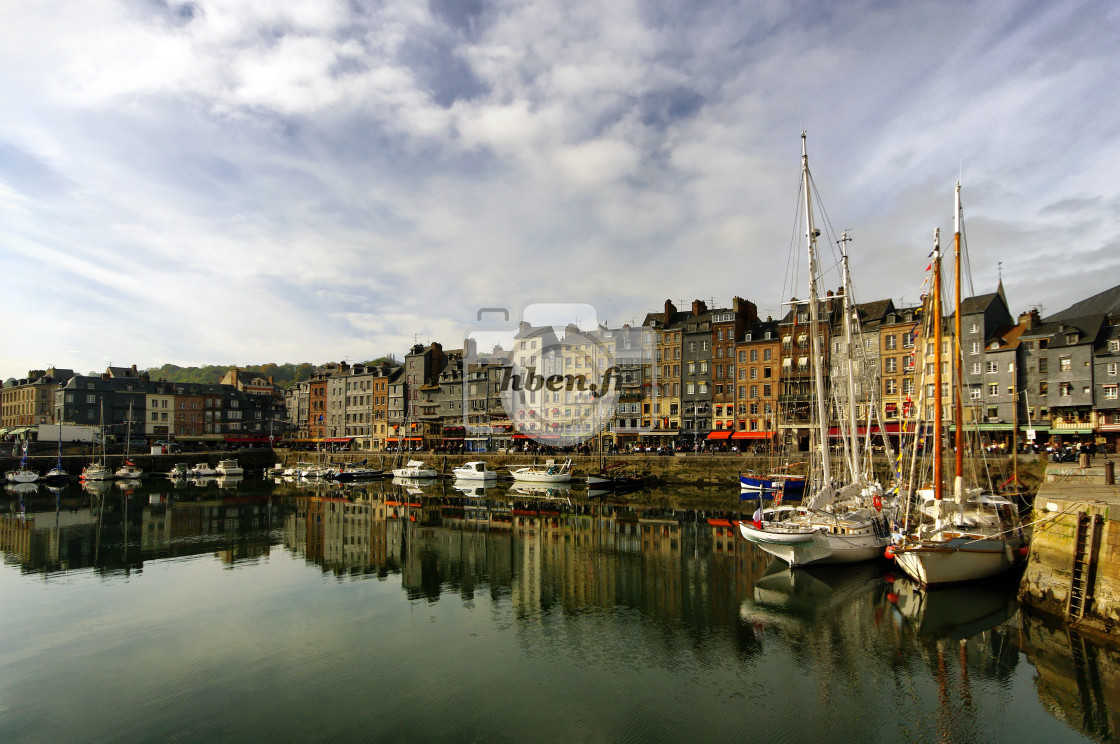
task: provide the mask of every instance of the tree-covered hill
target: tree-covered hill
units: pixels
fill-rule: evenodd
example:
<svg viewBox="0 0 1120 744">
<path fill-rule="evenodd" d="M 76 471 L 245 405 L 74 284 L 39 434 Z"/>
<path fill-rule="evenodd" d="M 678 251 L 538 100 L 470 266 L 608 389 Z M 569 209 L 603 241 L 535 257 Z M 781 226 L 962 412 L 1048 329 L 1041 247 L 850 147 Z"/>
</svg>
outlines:
<svg viewBox="0 0 1120 744">
<path fill-rule="evenodd" d="M 257 377 L 265 378 L 272 377 L 274 384 L 285 389 L 295 383 L 309 379 L 319 366 L 305 362 L 280 364 L 272 363 L 239 366 L 243 379 Z M 182 367 L 172 364 L 166 364 L 160 367 L 146 370 L 152 380 L 163 380 L 172 382 L 205 383 L 215 384 L 220 382 L 222 378 L 233 365 L 211 365 L 200 367 Z M 393 364 L 399 364 L 391 354 L 379 359 L 363 363 L 372 364 L 387 361 Z"/>
</svg>

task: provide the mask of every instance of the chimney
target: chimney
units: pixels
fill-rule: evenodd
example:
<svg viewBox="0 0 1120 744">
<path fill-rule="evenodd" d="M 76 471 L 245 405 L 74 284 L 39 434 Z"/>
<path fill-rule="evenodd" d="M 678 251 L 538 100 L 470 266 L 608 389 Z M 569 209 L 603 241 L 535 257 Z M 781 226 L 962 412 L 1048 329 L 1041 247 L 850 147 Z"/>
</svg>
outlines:
<svg viewBox="0 0 1120 744">
<path fill-rule="evenodd" d="M 703 300 L 695 299 L 692 304 L 692 312 L 694 316 L 699 315 L 707 311 L 706 305 Z"/>
<path fill-rule="evenodd" d="M 667 325 L 673 321 L 673 317 L 677 311 L 671 300 L 666 299 L 664 307 L 664 323 Z"/>
</svg>

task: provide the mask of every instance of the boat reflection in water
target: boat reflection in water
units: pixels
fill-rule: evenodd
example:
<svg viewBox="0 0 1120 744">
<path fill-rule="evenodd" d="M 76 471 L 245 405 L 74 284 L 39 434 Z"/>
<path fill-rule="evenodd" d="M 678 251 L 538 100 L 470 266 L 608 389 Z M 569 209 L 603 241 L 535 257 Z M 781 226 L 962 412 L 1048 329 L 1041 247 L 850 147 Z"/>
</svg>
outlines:
<svg viewBox="0 0 1120 744">
<path fill-rule="evenodd" d="M 549 719 L 549 740 L 866 740 L 869 731 L 902 741 L 1001 741 L 1111 739 L 1115 728 L 1107 701 L 1117 698 L 1117 654 L 1017 612 L 1013 585 L 924 591 L 900 577 L 888 579 L 886 562 L 804 568 L 794 572 L 737 536 L 736 513 L 721 512 L 719 494 L 702 510 L 670 491 L 643 492 L 637 499 L 588 499 L 583 488 L 565 489 L 562 498 L 537 497 L 499 485 L 470 496 L 444 481 L 422 488 L 379 480 L 359 485 L 275 483 L 250 477 L 233 489 L 149 479 L 130 492 L 95 483 L 27 498 L 25 513 L 9 498 L 0 530 L 6 609 L 0 618 L 0 666 L 28 659 L 20 631 L 35 627 L 37 648 L 81 648 L 80 653 L 40 653 L 21 666 L 21 683 L 0 697 L 0 717 L 17 740 L 244 740 L 243 720 L 252 719 L 260 738 L 320 740 L 327 721 L 333 738 L 420 739 L 540 738 L 541 720 Z M 120 716 L 103 708 L 108 678 L 142 711 L 160 709 L 160 715 Z M 72 715 L 43 721 L 40 702 L 49 689 Z M 251 691 L 227 712 L 229 690 Z M 368 715 L 371 696 L 379 700 L 376 718 Z"/>
</svg>

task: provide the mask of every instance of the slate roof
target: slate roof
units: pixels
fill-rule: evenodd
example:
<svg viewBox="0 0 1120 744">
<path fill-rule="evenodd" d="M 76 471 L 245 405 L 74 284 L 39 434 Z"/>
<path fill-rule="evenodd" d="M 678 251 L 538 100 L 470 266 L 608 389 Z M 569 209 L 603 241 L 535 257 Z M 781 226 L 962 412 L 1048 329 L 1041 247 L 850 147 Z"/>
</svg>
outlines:
<svg viewBox="0 0 1120 744">
<path fill-rule="evenodd" d="M 1120 315 L 1120 285 L 1112 288 L 1080 301 L 1061 311 L 1046 318 L 1045 322 L 1068 320 L 1096 314 L 1100 314 L 1112 317 Z"/>
</svg>

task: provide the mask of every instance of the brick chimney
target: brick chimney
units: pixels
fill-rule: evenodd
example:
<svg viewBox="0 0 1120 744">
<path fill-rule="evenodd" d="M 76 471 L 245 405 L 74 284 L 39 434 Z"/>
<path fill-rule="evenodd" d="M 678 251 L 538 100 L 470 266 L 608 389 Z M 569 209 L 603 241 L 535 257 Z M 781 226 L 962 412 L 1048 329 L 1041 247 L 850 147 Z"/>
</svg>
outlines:
<svg viewBox="0 0 1120 744">
<path fill-rule="evenodd" d="M 695 316 L 705 313 L 707 310 L 706 303 L 701 300 L 697 299 L 692 302 L 692 314 Z"/>
<path fill-rule="evenodd" d="M 677 311 L 675 306 L 671 301 L 667 299 L 664 306 L 664 323 L 667 325 L 672 323 L 674 314 L 675 315 Z"/>
</svg>

